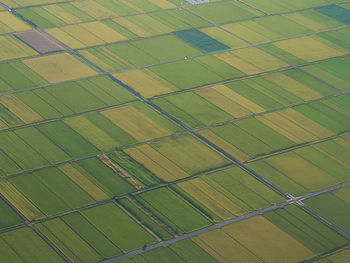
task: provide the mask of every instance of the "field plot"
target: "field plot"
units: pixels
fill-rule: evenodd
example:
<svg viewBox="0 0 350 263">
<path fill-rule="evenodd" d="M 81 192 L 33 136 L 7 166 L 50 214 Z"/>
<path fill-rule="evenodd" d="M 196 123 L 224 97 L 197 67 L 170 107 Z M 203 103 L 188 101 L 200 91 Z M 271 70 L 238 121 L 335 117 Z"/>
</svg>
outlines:
<svg viewBox="0 0 350 263">
<path fill-rule="evenodd" d="M 349 29 L 341 29 L 343 30 L 334 31 L 323 33 L 316 35 L 303 37 L 276 42 L 272 44 L 265 45 L 264 48 L 269 51 L 290 62 L 294 64 L 302 64 L 308 62 L 313 62 L 349 54 L 350 47 L 348 43 L 349 36 Z"/>
<path fill-rule="evenodd" d="M 228 152 L 239 159 L 244 160 L 249 156 L 252 158 L 262 155 L 270 153 L 296 145 L 334 135 L 335 133 L 301 114 L 293 109 L 283 110 L 231 123 L 199 131 L 199 133 L 219 145 Z M 280 126 L 282 122 L 284 126 Z"/>
<path fill-rule="evenodd" d="M 113 203 L 107 203 L 107 204 L 81 211 L 77 213 L 72 213 L 56 219 L 47 221 L 36 226 L 55 243 L 72 261 L 93 262 L 97 262 L 105 258 L 117 256 L 135 249 L 140 248 L 144 245 L 148 245 L 154 243 L 154 238 L 139 225 L 129 216 Z"/>
<path fill-rule="evenodd" d="M 0 229 L 2 229 L 10 227 L 21 224 L 23 221 L 7 203 L 1 199 L 0 202 Z"/>
<path fill-rule="evenodd" d="M 260 73 L 267 71 L 271 71 L 287 67 L 288 65 L 273 57 L 255 48 L 248 48 L 229 52 L 224 52 L 213 55 L 203 56 L 192 59 L 185 60 L 169 63 L 152 66 L 141 72 L 138 70 L 116 73 L 115 77 L 120 78 L 127 84 L 142 94 L 146 96 L 162 94 L 170 92 L 169 88 L 163 87 L 164 83 L 170 83 L 170 89 L 175 90 L 184 90 L 203 86 L 209 84 L 213 84 L 217 82 Z M 133 73 L 141 77 L 136 79 L 132 78 Z M 155 90 L 151 89 L 150 85 L 155 82 Z M 151 75 L 146 77 L 144 73 Z M 259 64 L 258 68 L 255 64 Z M 156 82 L 152 80 L 156 78 Z M 142 80 L 146 80 L 143 84 Z"/>
<path fill-rule="evenodd" d="M 65 0 L 25 0 L 21 1 L 11 0 L 4 0 L 3 3 L 12 8 L 15 8 L 29 6 L 41 4 L 47 4 L 59 2 L 63 2 Z"/>
<path fill-rule="evenodd" d="M 31 20 L 37 25 L 44 28 L 48 28 L 70 24 L 92 21 L 93 20 L 111 18 L 120 16 L 133 15 L 145 12 L 156 11 L 175 7 L 169 2 L 164 0 L 142 1 L 143 2 L 135 1 L 118 1 L 96 0 L 98 1 L 84 0 L 86 1 L 75 2 L 57 3 L 61 1 L 51 1 L 57 4 L 44 5 L 18 9 L 18 12 Z M 42 0 L 40 4 L 45 4 Z M 46 0 L 46 3 L 51 2 Z"/>
<path fill-rule="evenodd" d="M 0 62 L 14 59 L 19 58 L 27 57 L 36 55 L 38 53 L 22 42 L 18 39 L 11 35 L 3 35 L 5 36 L 0 36 Z"/>
<path fill-rule="evenodd" d="M 119 261 L 117 262 L 126 263 L 149 262 L 159 263 L 163 262 L 176 263 L 198 263 L 203 262 L 214 263 L 218 262 L 204 250 L 192 241 L 188 239 L 180 241 L 169 246 L 160 248 L 126 260 L 129 261 Z"/>
<path fill-rule="evenodd" d="M 146 66 L 159 63 L 178 59 L 182 59 L 186 56 L 194 56 L 202 54 L 198 49 L 194 48 L 172 35 L 166 35 L 162 36 L 127 42 L 115 44 L 89 49 L 84 49 L 79 52 L 85 56 L 90 57 L 92 61 L 99 65 L 106 71 L 115 71 Z"/>
<path fill-rule="evenodd" d="M 350 188 L 347 184 L 350 179 L 350 2 L 341 0 L 200 0 L 196 3 L 186 0 L 0 0 L 0 263 L 24 262 L 43 263 L 69 262 L 92 263 L 115 261 L 122 263 L 289 263 L 299 262 L 344 263 L 349 261 L 349 241 L 336 227 L 350 234 Z M 321 216 L 312 215 L 307 206 Z M 325 224 L 321 217 L 335 225 Z"/>
<path fill-rule="evenodd" d="M 296 10 L 309 8 L 321 6 L 329 5 L 329 2 L 325 0 L 312 0 L 308 1 L 298 0 L 291 2 L 283 2 L 276 0 L 245 0 L 243 1 L 253 7 L 257 8 L 262 11 L 269 14 L 280 13 L 284 13 Z"/>
<path fill-rule="evenodd" d="M 251 211 L 261 209 L 273 203 L 277 203 L 283 200 L 283 198 L 239 168 L 236 167 L 227 169 L 183 182 L 178 183 L 174 189 L 187 200 L 193 203 L 193 205 L 198 207 L 213 220 L 218 221 L 230 219 L 237 216 L 242 215 Z"/>
<path fill-rule="evenodd" d="M 248 116 L 283 107 L 291 104 L 320 98 L 326 95 L 335 94 L 337 90 L 328 86 L 320 81 L 316 80 L 302 72 L 297 70 L 289 70 L 283 73 L 274 73 L 262 77 L 258 77 L 240 81 L 229 82 L 224 85 L 216 85 L 195 90 L 191 92 L 186 92 L 154 99 L 153 102 L 192 128 L 197 128 Z"/>
<path fill-rule="evenodd" d="M 350 206 L 350 188 L 349 186 L 333 191 L 334 192 L 324 194 L 310 199 L 304 202 L 322 216 L 334 224 L 335 224 L 343 230 L 348 233 L 350 232 L 349 216 Z"/>
<path fill-rule="evenodd" d="M 341 133 L 349 131 L 350 125 L 348 121 L 349 111 L 349 99 L 350 99 L 348 95 L 344 95 L 342 96 L 336 97 L 321 101 L 305 105 L 298 106 L 294 108 L 297 111 L 335 133 Z"/>
<path fill-rule="evenodd" d="M 262 13 L 250 8 L 243 4 L 238 2 L 230 1 L 224 1 L 222 2 L 218 2 L 210 3 L 205 5 L 201 5 L 191 6 L 189 9 L 195 13 L 217 24 L 222 24 L 239 20 L 248 19 L 258 16 L 262 16 Z"/>
<path fill-rule="evenodd" d="M 253 43 L 261 43 L 278 40 L 286 38 L 301 36 L 313 32 L 317 32 L 334 28 L 344 27 L 347 23 L 339 20 L 334 17 L 328 17 L 321 13 L 311 9 L 307 9 L 307 10 L 279 15 L 268 16 L 234 23 L 226 24 L 222 27 Z"/>
<path fill-rule="evenodd" d="M 232 224 L 223 228 L 202 234 L 196 237 L 192 238 L 195 242 L 210 254 L 219 262 L 235 262 L 239 260 L 243 262 L 298 262 L 303 259 L 312 257 L 318 253 L 327 251 L 344 245 L 347 242 L 340 236 L 321 223 L 298 208 L 293 206 L 267 213 L 264 217 L 258 216 Z"/>
<path fill-rule="evenodd" d="M 95 71 L 75 57 L 67 53 L 62 53 L 58 54 L 54 54 L 25 60 L 22 62 L 45 79 L 50 83 L 54 83 L 76 79 L 92 76 L 97 74 Z"/>
<path fill-rule="evenodd" d="M 37 86 L 41 86 L 49 83 L 31 69 L 21 62 L 17 60 L 18 61 L 13 61 L 6 63 L 0 63 L 0 84 L 1 82 L 0 91 L 2 92 L 6 92 L 10 91 L 23 89 L 36 87 Z"/>
<path fill-rule="evenodd" d="M 26 91 L 8 96 L 3 96 L 1 100 L 8 100 L 14 96 L 13 101 L 18 99 L 30 108 L 45 119 L 52 119 L 72 115 L 76 113 L 86 112 L 120 104 L 135 100 L 135 97 L 120 86 L 107 77 L 96 77 L 74 82 L 55 85 L 31 91 Z M 21 120 L 21 115 L 17 116 Z M 6 124 L 10 126 L 14 125 Z"/>
<path fill-rule="evenodd" d="M 35 50 L 42 54 L 57 51 L 61 51 L 64 49 L 61 46 L 47 36 L 40 32 L 36 30 L 32 31 L 28 31 L 14 34 L 16 35 L 15 36 L 27 44 Z"/>
<path fill-rule="evenodd" d="M 350 251 L 349 247 L 344 249 L 343 249 L 338 252 L 332 254 L 326 257 L 322 257 L 318 260 L 313 261 L 315 262 L 320 263 L 340 263 L 345 262 L 349 260 L 350 260 Z"/>
<path fill-rule="evenodd" d="M 344 157 L 343 154 L 347 155 L 349 151 L 347 137 L 318 144 L 312 146 L 305 147 L 288 152 L 250 163 L 248 166 L 253 169 L 279 186 L 293 194 L 300 195 L 310 191 L 314 191 L 334 185 L 338 183 L 349 181 L 349 172 L 348 157 Z M 334 146 L 333 142 L 340 145 L 338 150 L 334 150 Z M 341 147 L 345 145 L 348 147 Z"/>
<path fill-rule="evenodd" d="M 23 31 L 31 29 L 31 27 L 27 24 L 10 13 L 5 11 L 1 11 L 0 14 L 0 21 L 1 23 L 0 34 L 12 33 L 13 32 Z"/>
<path fill-rule="evenodd" d="M 313 74 L 319 78 L 324 80 L 340 89 L 348 91 L 350 86 L 349 84 L 350 82 L 349 74 L 350 64 L 350 57 L 343 57 L 345 58 L 333 59 L 329 60 L 315 64 L 303 67 L 304 70 Z"/>
<path fill-rule="evenodd" d="M 195 208 L 191 206 L 184 200 L 178 196 L 173 192 L 165 188 L 161 188 L 156 190 L 147 192 L 136 196 L 136 200 L 153 213 L 157 217 L 165 223 L 170 227 L 178 234 L 191 232 L 204 227 L 210 225 L 210 221 L 198 212 Z"/>
<path fill-rule="evenodd" d="M 111 121 L 126 133 L 138 141 L 144 141 L 170 135 L 176 132 L 182 131 L 182 128 L 169 121 L 169 120 L 145 104 L 141 103 L 134 103 L 134 104 L 116 108 L 103 111 L 99 113 Z"/>
<path fill-rule="evenodd" d="M 187 134 L 154 142 L 150 144 L 125 149 L 125 154 L 126 153 L 153 173 L 162 180 L 168 182 L 187 177 L 191 175 L 227 165 L 230 162 L 204 144 L 190 135 Z"/>
<path fill-rule="evenodd" d="M 32 263 L 39 262 L 43 262 L 47 261 L 55 263 L 63 263 L 64 261 L 53 249 L 49 247 L 47 243 L 32 230 L 26 227 L 0 234 L 0 260 L 4 260 L 4 262 L 19 262 L 23 261 Z"/>
</svg>

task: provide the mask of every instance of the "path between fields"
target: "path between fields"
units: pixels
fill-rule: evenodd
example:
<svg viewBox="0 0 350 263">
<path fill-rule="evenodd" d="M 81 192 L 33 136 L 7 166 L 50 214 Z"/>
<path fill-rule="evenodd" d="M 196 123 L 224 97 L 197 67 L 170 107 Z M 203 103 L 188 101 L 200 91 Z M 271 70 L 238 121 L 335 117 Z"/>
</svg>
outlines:
<svg viewBox="0 0 350 263">
<path fill-rule="evenodd" d="M 267 212 L 273 211 L 294 203 L 303 207 L 303 208 L 314 216 L 319 218 L 325 223 L 339 230 L 338 232 L 343 232 L 348 239 L 350 239 L 350 235 L 345 232 L 327 220 L 322 217 L 311 209 L 303 204 L 301 206 L 301 201 L 338 189 L 346 186 L 350 185 L 350 181 L 343 183 L 323 189 L 319 191 L 311 193 L 295 198 L 291 199 L 279 204 L 270 206 L 270 207 L 258 210 L 223 222 L 215 224 L 205 228 L 186 234 L 152 245 L 142 249 L 135 250 L 126 254 L 102 261 L 101 263 L 111 263 L 123 259 L 141 254 L 161 247 L 165 247 L 179 241 L 213 230 L 218 229 L 236 222 L 253 217 L 254 216 L 261 215 Z"/>
<path fill-rule="evenodd" d="M 267 208 L 260 210 L 226 221 L 211 226 L 170 240 L 159 243 L 144 249 L 140 249 L 118 257 L 103 262 L 110 262 L 134 255 L 140 254 L 153 249 L 170 244 L 195 235 L 225 226 L 232 223 L 260 214 L 280 208 L 293 203 L 298 203 L 299 198 L 295 198 L 262 176 L 251 169 L 221 148 L 202 136 L 192 129 L 143 96 L 132 88 L 113 76 L 112 74 L 106 72 L 89 60 L 42 29 L 15 11 L 0 2 L 0 5 L 4 7 L 13 14 L 47 36 L 83 60 L 93 68 L 98 70 L 129 91 L 163 115 L 179 125 L 205 143 L 219 152 L 246 171 L 274 189 L 290 200 L 283 203 L 271 206 Z M 231 32 L 191 11 L 191 10 L 183 9 L 185 10 L 193 15 L 234 36 L 268 54 L 294 68 L 302 71 L 306 74 L 322 82 L 331 87 L 340 91 L 344 91 L 291 63 L 285 60 L 255 44 Z M 38 234 L 68 262 L 70 262 L 46 237 L 39 232 Z M 32 227 L 35 232 L 36 231 L 35 227 Z M 173 3 L 172 1 L 168 0 L 168 1 Z"/>
</svg>

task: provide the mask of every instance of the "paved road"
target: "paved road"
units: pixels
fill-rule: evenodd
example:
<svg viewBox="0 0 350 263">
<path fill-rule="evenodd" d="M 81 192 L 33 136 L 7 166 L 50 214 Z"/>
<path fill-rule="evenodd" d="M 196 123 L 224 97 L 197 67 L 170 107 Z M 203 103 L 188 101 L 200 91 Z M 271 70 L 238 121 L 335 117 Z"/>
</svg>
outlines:
<svg viewBox="0 0 350 263">
<path fill-rule="evenodd" d="M 100 263 L 110 263 L 126 258 L 147 252 L 148 251 L 156 249 L 162 247 L 167 246 L 184 239 L 190 238 L 203 233 L 226 226 L 231 224 L 254 216 L 259 215 L 282 208 L 293 203 L 300 204 L 300 201 L 313 197 L 350 185 L 350 181 L 340 184 L 312 193 L 295 198 L 289 200 L 285 202 L 275 205 L 240 216 L 233 219 L 222 222 L 187 234 L 182 235 L 178 237 L 165 241 L 156 244 L 148 247 L 145 249 L 139 249 L 126 254 L 103 261 Z M 314 211 L 304 205 L 305 210 L 315 216 Z M 337 228 L 338 227 L 330 223 L 326 220 L 321 220 L 332 227 Z M 342 233 L 345 234 L 349 236 L 347 233 Z M 321 217 L 318 214 L 317 217 Z"/>
<path fill-rule="evenodd" d="M 296 65 L 278 56 L 263 48 L 258 44 L 256 44 L 228 30 L 227 30 L 221 26 L 203 17 L 188 9 L 182 8 L 185 10 L 195 16 L 201 19 L 226 32 L 247 43 L 253 47 L 255 47 L 260 50 L 283 62 L 292 67 L 293 68 L 297 69 L 312 77 L 329 86 L 340 91 L 344 91 L 343 90 L 333 85 L 311 73 L 308 72 Z M 169 0 L 168 1 L 176 5 L 173 1 Z"/>
<path fill-rule="evenodd" d="M 38 27 L 30 21 L 0 2 L 0 4 L 6 8 L 15 15 L 32 26 L 60 44 L 80 58 L 92 67 L 96 69 L 112 79 L 114 81 L 128 90 L 138 97 L 143 101 L 165 116 L 184 128 L 186 130 L 222 154 L 248 172 L 286 197 L 291 199 L 283 203 L 250 213 L 240 217 L 217 224 L 211 226 L 170 240 L 159 243 L 142 250 L 142 249 L 131 252 L 127 254 L 104 262 L 112 262 L 119 259 L 142 253 L 166 245 L 209 231 L 253 216 L 277 209 L 281 208 L 287 205 L 295 202 L 298 203 L 299 199 L 294 198 L 293 196 L 287 193 L 245 165 L 224 150 L 205 138 L 165 111 L 121 81 L 109 73 L 106 72 L 89 60 L 61 42 L 59 41 L 42 29 Z M 220 26 L 196 14 L 190 10 L 184 9 L 192 14 L 232 35 L 254 47 L 270 55 L 292 67 L 300 70 L 312 77 L 342 92 L 342 90 L 321 79 L 316 76 L 305 71 L 301 68 L 283 59 L 255 44 L 231 32 L 226 30 Z M 43 235 L 34 227 L 32 226 L 33 230 L 39 234 L 66 262 L 71 262 Z"/>
<path fill-rule="evenodd" d="M 193 232 L 176 237 L 172 239 L 155 244 L 145 248 L 146 249 L 139 249 L 123 255 L 107 260 L 101 262 L 103 263 L 111 263 L 122 259 L 140 254 L 152 250 L 169 245 L 182 240 L 185 239 L 216 229 L 221 228 L 225 226 L 245 219 L 271 211 L 281 208 L 290 204 L 294 202 L 293 199 L 285 202 L 275 205 L 259 210 L 250 213 L 242 216 L 216 224 L 210 226 Z"/>
</svg>

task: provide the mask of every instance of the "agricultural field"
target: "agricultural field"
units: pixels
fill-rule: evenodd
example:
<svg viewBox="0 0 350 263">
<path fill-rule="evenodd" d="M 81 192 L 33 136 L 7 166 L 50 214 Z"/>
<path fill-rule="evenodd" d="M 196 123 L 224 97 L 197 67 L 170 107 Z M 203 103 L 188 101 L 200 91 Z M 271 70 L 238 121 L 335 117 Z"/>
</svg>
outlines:
<svg viewBox="0 0 350 263">
<path fill-rule="evenodd" d="M 79 0 L 0 0 L 0 263 L 59 263 L 250 263 L 348 263 L 350 259 L 350 1 L 337 0 Z"/>
</svg>

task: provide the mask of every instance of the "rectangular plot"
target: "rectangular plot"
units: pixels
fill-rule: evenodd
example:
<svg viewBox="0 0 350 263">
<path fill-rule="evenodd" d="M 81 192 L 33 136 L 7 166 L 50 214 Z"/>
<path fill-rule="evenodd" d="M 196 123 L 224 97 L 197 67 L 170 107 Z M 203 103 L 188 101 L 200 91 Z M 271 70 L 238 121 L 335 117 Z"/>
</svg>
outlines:
<svg viewBox="0 0 350 263">
<path fill-rule="evenodd" d="M 42 54 L 48 53 L 50 52 L 59 51 L 63 50 L 63 47 L 61 46 L 52 39 L 42 33 L 38 31 L 28 31 L 24 32 L 15 34 L 15 36 L 30 46 L 35 50 Z"/>
<path fill-rule="evenodd" d="M 140 195 L 140 197 L 148 203 L 147 208 L 153 211 L 157 211 L 161 213 L 165 217 L 173 224 L 175 224 L 179 231 L 187 233 L 201 228 L 209 225 L 210 223 L 207 219 L 202 216 L 192 207 L 186 203 L 174 194 L 165 188 L 161 188 L 156 190 L 147 192 Z M 178 213 L 179 210 L 182 213 Z"/>
<path fill-rule="evenodd" d="M 0 36 L 0 61 L 3 61 L 12 59 L 25 57 L 37 55 L 38 53 L 22 42 L 13 36 L 9 35 L 4 35 L 6 36 Z"/>
<path fill-rule="evenodd" d="M 81 213 L 87 220 L 125 253 L 138 249 L 145 245 L 149 245 L 154 243 L 154 237 L 152 236 L 145 230 L 139 225 L 129 216 L 118 207 L 112 203 L 107 203 L 109 204 L 102 205 L 86 210 Z"/>
<path fill-rule="evenodd" d="M 135 148 L 131 148 L 123 150 L 133 158 L 142 164 L 148 169 L 161 179 L 168 182 L 183 178 L 190 176 L 174 163 L 169 160 L 154 149 L 148 145 L 142 145 Z"/>
<path fill-rule="evenodd" d="M 49 82 L 54 83 L 76 79 L 96 75 L 96 72 L 91 68 L 79 60 L 75 57 L 66 53 L 58 53 L 60 54 L 55 54 L 24 60 L 23 63 L 36 72 Z"/>
<path fill-rule="evenodd" d="M 122 107 L 109 110 L 100 112 L 110 120 L 132 136 L 139 141 L 143 141 L 159 137 L 170 135 L 171 131 L 161 126 L 155 121 L 143 113 L 132 106 L 126 106 Z M 153 113 L 156 114 L 156 112 Z"/>
<path fill-rule="evenodd" d="M 32 169 L 41 167 L 49 164 L 47 160 L 43 156 L 37 152 L 16 135 L 11 132 L 6 132 L 4 133 L 0 133 L 0 140 L 1 150 L 5 153 L 12 159 L 24 170 Z"/>
<path fill-rule="evenodd" d="M 350 11 L 340 6 L 334 5 L 328 5 L 330 6 L 326 6 L 315 8 L 314 9 L 314 10 L 332 18 L 341 22 L 345 24 L 350 24 Z"/>
<path fill-rule="evenodd" d="M 69 258 L 73 261 L 92 262 L 96 262 L 102 260 L 102 257 L 80 237 L 67 225 L 59 218 L 47 221 L 37 224 L 38 229 L 48 237 L 52 242 L 56 243 L 58 248 Z"/>
<path fill-rule="evenodd" d="M 42 134 L 34 127 L 29 127 L 27 128 L 15 130 L 16 135 L 18 136 L 29 145 L 38 152 L 42 154 L 51 164 L 58 163 L 69 160 L 71 158 L 56 145 L 46 137 Z"/>
<path fill-rule="evenodd" d="M 17 257 L 13 256 L 11 257 L 15 260 L 14 262 L 20 261 L 22 260 L 26 262 L 41 262 L 46 261 L 54 263 L 63 263 L 64 261 L 44 240 L 31 229 L 28 227 L 23 228 L 1 234 L 0 237 L 9 245 L 4 247 L 0 245 L 0 251 L 1 255 L 8 255 L 7 248 L 13 249 L 13 252 L 17 254 Z"/>
<path fill-rule="evenodd" d="M 60 147 L 69 155 L 74 158 L 76 158 L 96 153 L 98 151 L 95 147 L 64 123 L 65 122 L 57 121 L 53 122 L 43 125 L 39 125 L 38 129 L 55 143 Z"/>
<path fill-rule="evenodd" d="M 187 43 L 191 45 L 205 53 L 208 53 L 220 51 L 224 50 L 229 49 L 229 47 L 204 33 L 195 29 L 190 29 L 192 30 L 181 31 L 175 32 L 174 35 L 182 40 Z"/>
<path fill-rule="evenodd" d="M 44 214 L 28 199 L 13 185 L 7 181 L 1 181 L 0 184 L 0 189 L 2 194 L 17 210 L 29 220 L 44 218 Z"/>
<path fill-rule="evenodd" d="M 78 117 L 69 118 L 64 121 L 70 127 L 78 133 L 87 140 L 98 149 L 104 151 L 109 151 L 121 145 L 116 141 L 109 135 L 89 120 L 83 116 L 76 116 Z"/>
</svg>

